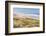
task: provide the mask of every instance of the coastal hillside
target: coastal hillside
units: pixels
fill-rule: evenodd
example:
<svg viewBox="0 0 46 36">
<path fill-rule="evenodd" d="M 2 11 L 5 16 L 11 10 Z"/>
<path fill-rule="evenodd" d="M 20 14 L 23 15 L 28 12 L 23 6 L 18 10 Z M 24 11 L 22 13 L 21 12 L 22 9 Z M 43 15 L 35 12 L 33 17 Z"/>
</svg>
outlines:
<svg viewBox="0 0 46 36">
<path fill-rule="evenodd" d="M 39 27 L 40 20 L 39 19 L 39 15 L 30 14 L 26 14 L 16 13 L 15 15 L 14 13 L 13 20 L 14 28 L 21 28 L 26 27 L 24 28 L 28 27 L 26 28 L 31 27 Z"/>
</svg>

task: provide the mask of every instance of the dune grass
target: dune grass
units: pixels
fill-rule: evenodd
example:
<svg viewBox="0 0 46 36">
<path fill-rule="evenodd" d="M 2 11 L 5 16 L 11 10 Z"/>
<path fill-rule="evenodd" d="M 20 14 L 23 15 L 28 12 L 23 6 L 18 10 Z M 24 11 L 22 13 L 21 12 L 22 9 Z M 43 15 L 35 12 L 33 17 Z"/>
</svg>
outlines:
<svg viewBox="0 0 46 36">
<path fill-rule="evenodd" d="M 13 19 L 14 23 L 13 21 L 14 27 L 15 28 L 20 28 L 25 27 L 23 28 L 28 27 L 26 28 L 31 27 L 39 27 L 40 20 L 29 18 L 24 18 L 26 19 L 22 18 L 21 19 L 19 18 L 14 17 Z"/>
</svg>

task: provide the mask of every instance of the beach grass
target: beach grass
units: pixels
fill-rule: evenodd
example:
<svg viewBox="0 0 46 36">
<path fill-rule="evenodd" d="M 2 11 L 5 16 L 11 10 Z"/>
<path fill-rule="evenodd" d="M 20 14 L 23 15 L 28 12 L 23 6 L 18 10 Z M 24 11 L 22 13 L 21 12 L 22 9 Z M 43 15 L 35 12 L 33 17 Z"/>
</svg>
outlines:
<svg viewBox="0 0 46 36">
<path fill-rule="evenodd" d="M 31 27 L 39 27 L 40 21 L 39 19 L 35 19 L 29 18 L 18 18 L 14 17 L 13 20 L 14 28 L 21 28 L 25 27 L 23 28 L 28 27 L 26 28 Z"/>
</svg>

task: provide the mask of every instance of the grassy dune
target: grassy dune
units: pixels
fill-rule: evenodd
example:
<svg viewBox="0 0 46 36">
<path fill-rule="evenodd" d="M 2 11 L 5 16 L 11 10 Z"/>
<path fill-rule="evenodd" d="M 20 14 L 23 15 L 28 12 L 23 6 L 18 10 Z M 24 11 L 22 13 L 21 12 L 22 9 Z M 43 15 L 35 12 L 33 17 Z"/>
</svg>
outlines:
<svg viewBox="0 0 46 36">
<path fill-rule="evenodd" d="M 20 28 L 25 27 L 23 28 L 28 27 L 26 28 L 31 27 L 39 27 L 39 25 L 40 21 L 36 19 L 28 18 L 18 18 L 14 17 L 13 19 L 14 23 L 13 21 L 14 27 L 15 28 Z"/>
</svg>

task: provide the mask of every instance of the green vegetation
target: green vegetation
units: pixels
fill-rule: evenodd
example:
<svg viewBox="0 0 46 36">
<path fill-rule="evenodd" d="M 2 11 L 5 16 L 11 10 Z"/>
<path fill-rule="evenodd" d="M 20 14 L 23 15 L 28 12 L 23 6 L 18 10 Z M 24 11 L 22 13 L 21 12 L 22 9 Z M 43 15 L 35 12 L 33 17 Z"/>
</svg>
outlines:
<svg viewBox="0 0 46 36">
<path fill-rule="evenodd" d="M 13 19 L 14 23 L 13 21 L 14 27 L 14 28 L 18 28 L 25 27 L 39 27 L 39 25 L 40 21 L 35 19 L 29 18 L 20 18 L 22 19 L 14 17 Z"/>
</svg>

